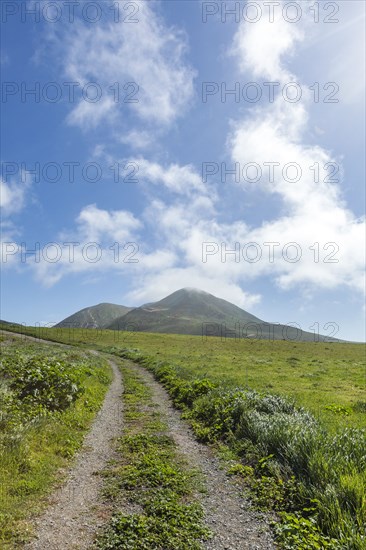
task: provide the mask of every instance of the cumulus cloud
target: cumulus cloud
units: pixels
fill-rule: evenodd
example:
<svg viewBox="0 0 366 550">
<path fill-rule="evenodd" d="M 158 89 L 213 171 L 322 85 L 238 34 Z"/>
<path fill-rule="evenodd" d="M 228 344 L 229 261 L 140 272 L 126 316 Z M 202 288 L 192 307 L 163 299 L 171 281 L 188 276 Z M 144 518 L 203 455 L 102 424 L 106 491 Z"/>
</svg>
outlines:
<svg viewBox="0 0 366 550">
<path fill-rule="evenodd" d="M 22 171 L 18 179 L 12 178 L 7 181 L 0 177 L 0 205 L 1 219 L 0 228 L 1 236 L 0 240 L 1 256 L 1 262 L 3 267 L 7 267 L 16 266 L 19 258 L 20 247 L 16 240 L 20 233 L 19 228 L 15 226 L 13 217 L 20 214 L 26 205 L 32 182 L 31 176 L 27 171 Z"/>
<path fill-rule="evenodd" d="M 232 122 L 226 144 L 228 157 L 241 165 L 254 162 L 262 168 L 264 174 L 250 187 L 253 194 L 257 190 L 280 199 L 281 209 L 260 225 L 239 219 L 234 210 L 223 213 L 217 188 L 204 182 L 192 164 L 162 163 L 139 155 L 129 160 L 139 166 L 138 179 L 147 204 L 138 218 L 133 212 L 100 210 L 95 204 L 83 208 L 75 221 L 75 229 L 59 236 L 70 239 L 105 243 L 115 240 L 141 242 L 138 263 L 129 268 L 134 274 L 129 300 L 134 303 L 157 299 L 180 287 L 195 286 L 221 296 L 249 309 L 259 302 L 260 294 L 246 292 L 241 289 L 264 275 L 283 289 L 298 288 L 308 295 L 312 288 L 336 288 L 342 285 L 363 291 L 365 219 L 356 219 L 343 200 L 341 181 L 332 181 L 328 169 L 341 163 L 331 152 L 307 140 L 311 97 L 305 91 L 299 103 L 288 103 L 280 96 L 272 103 L 249 110 Z M 192 91 L 192 72 L 182 61 L 185 42 L 182 36 L 172 34 L 145 1 L 143 23 L 120 33 L 115 28 L 100 27 L 92 32 L 81 24 L 76 26 L 76 34 L 67 38 L 65 46 L 67 72 L 71 78 L 91 79 L 97 72 L 105 84 L 119 70 L 122 78 L 140 78 L 147 100 L 132 106 L 140 118 L 165 124 L 173 121 L 189 101 Z M 298 26 L 278 18 L 270 26 L 264 20 L 252 25 L 240 23 L 229 51 L 236 61 L 239 75 L 285 82 L 298 80 L 289 68 L 289 58 L 295 54 L 296 47 L 305 37 L 302 20 Z M 70 271 L 123 270 L 127 267 L 110 259 L 98 264 L 89 264 L 80 255 L 74 265 L 51 266 L 44 263 L 36 268 L 41 279 L 53 283 Z M 139 130 L 131 130 L 124 139 L 142 149 L 150 145 L 149 134 Z M 290 162 L 300 170 L 300 177 L 289 181 L 283 170 Z M 245 247 L 249 243 L 258 243 L 261 255 L 255 262 Z M 265 163 L 277 163 L 271 179 L 264 167 Z M 94 154 L 106 156 L 105 148 L 101 144 Z M 124 55 L 133 48 L 135 63 Z M 284 248 L 289 243 L 294 243 L 287 257 Z M 115 106 L 107 107 L 107 111 L 115 116 Z M 204 260 L 203 253 L 206 244 L 210 253 Z M 292 255 L 300 250 L 300 257 L 293 262 Z M 314 177 L 314 165 L 319 169 L 318 178 Z M 186 83 L 179 92 L 183 78 Z M 84 124 L 82 115 L 77 123 Z M 161 82 L 167 84 L 157 90 Z"/>
<path fill-rule="evenodd" d="M 273 22 L 270 22 L 269 17 L 262 17 L 254 24 L 243 21 L 234 37 L 233 44 L 229 52 L 237 58 L 239 68 L 241 72 L 251 71 L 254 77 L 262 77 L 270 79 L 272 81 L 285 81 L 291 74 L 284 64 L 288 57 L 294 53 L 296 44 L 304 38 L 304 34 L 303 29 L 292 23 L 288 23 L 280 16 L 276 16 Z M 266 12 L 262 4 L 262 14 Z M 264 2 L 258 2 L 259 6 Z"/>
<path fill-rule="evenodd" d="M 333 243 L 338 252 L 333 261 L 325 261 L 314 262 L 314 256 L 308 253 L 298 262 L 291 263 L 281 260 L 282 249 L 277 249 L 278 262 L 273 265 L 257 264 L 251 271 L 256 275 L 270 270 L 277 275 L 276 282 L 284 288 L 303 283 L 332 288 L 344 284 L 362 291 L 364 287 L 364 260 L 365 220 L 357 219 L 344 203 L 338 173 L 338 181 L 329 175 L 339 164 L 339 159 L 317 145 L 308 144 L 306 140 L 309 108 L 309 96 L 304 92 L 301 100 L 296 103 L 285 102 L 280 95 L 271 105 L 259 107 L 250 115 L 233 123 L 232 133 L 228 141 L 231 158 L 242 166 L 250 162 L 256 163 L 263 169 L 265 163 L 277 162 L 271 180 L 266 170 L 253 186 L 259 186 L 269 194 L 276 194 L 282 201 L 283 217 L 278 217 L 247 233 L 245 238 L 259 242 L 278 242 L 284 244 L 295 240 L 304 252 L 315 242 Z M 242 22 L 234 38 L 234 50 L 240 71 L 265 78 L 276 79 L 283 83 L 297 79 L 286 68 L 285 61 L 293 52 L 295 42 L 304 39 L 304 33 L 294 25 L 278 17 L 272 25 L 264 21 L 251 27 Z M 292 163 L 300 177 L 297 179 L 283 171 L 287 163 Z M 319 173 L 315 178 L 315 166 Z"/>
<path fill-rule="evenodd" d="M 187 285 L 205 288 L 211 284 L 228 298 L 234 292 L 238 300 L 240 284 L 271 275 L 275 283 L 284 290 L 295 286 L 307 294 L 311 288 L 334 288 L 344 285 L 358 291 L 364 291 L 365 239 L 365 220 L 356 218 L 344 202 L 341 187 L 342 171 L 339 158 L 318 145 L 307 142 L 310 97 L 304 85 L 301 101 L 292 104 L 279 97 L 271 104 L 258 107 L 241 119 L 232 122 L 232 128 L 227 140 L 227 149 L 232 161 L 240 164 L 255 163 L 263 169 L 262 177 L 251 187 L 254 193 L 257 188 L 281 199 L 281 213 L 274 212 L 272 218 L 256 227 L 232 216 L 230 222 L 222 223 L 218 214 L 219 202 L 216 195 L 195 175 L 193 167 L 163 166 L 139 159 L 145 178 L 178 194 L 175 200 L 158 199 L 151 202 L 145 213 L 145 220 L 157 222 L 157 231 L 171 249 L 179 252 L 180 264 L 165 273 L 153 278 L 142 278 L 140 287 L 133 296 L 152 295 L 152 285 L 161 288 L 167 285 L 170 290 Z M 288 59 L 295 54 L 295 46 L 305 38 L 304 28 L 277 18 L 274 24 L 267 23 L 264 19 L 254 25 L 242 23 L 234 37 L 230 53 L 235 56 L 241 75 L 278 81 L 282 84 L 299 79 L 288 69 Z M 241 295 L 242 305 L 256 304 L 260 296 Z M 276 163 L 271 177 L 264 163 Z M 206 250 L 210 251 L 204 263 L 202 253 Z M 332 171 L 339 166 L 339 172 L 332 179 Z M 295 177 L 291 170 L 295 169 L 299 176 Z M 254 243 L 252 247 L 246 248 L 249 243 Z M 282 171 L 290 164 L 288 171 Z"/>
<path fill-rule="evenodd" d="M 190 195 L 193 193 L 207 194 L 207 190 L 200 176 L 192 165 L 186 165 L 182 166 L 175 163 L 168 166 L 164 166 L 156 162 L 152 162 L 144 158 L 140 157 L 131 160 L 137 164 L 139 171 L 139 176 L 143 181 L 147 181 L 159 185 L 163 185 L 168 190 L 174 193 L 182 195 Z"/>
<path fill-rule="evenodd" d="M 82 209 L 77 219 L 78 229 L 79 227 L 78 236 L 85 241 L 94 241 L 99 242 L 101 238 L 114 239 L 115 241 L 124 242 L 132 236 L 133 232 L 141 228 L 141 222 L 131 213 L 127 211 L 108 211 L 100 209 L 94 204 Z"/>
<path fill-rule="evenodd" d="M 130 212 L 121 210 L 109 211 L 98 208 L 95 204 L 91 204 L 81 210 L 75 221 L 75 227 L 61 232 L 54 241 L 44 244 L 40 251 L 38 261 L 31 261 L 27 263 L 40 281 L 47 286 L 51 286 L 61 280 L 64 276 L 75 273 L 85 273 L 105 272 L 117 269 L 121 272 L 128 270 L 132 272 L 135 265 L 138 261 L 139 243 L 139 232 L 142 226 L 141 222 Z"/>
</svg>

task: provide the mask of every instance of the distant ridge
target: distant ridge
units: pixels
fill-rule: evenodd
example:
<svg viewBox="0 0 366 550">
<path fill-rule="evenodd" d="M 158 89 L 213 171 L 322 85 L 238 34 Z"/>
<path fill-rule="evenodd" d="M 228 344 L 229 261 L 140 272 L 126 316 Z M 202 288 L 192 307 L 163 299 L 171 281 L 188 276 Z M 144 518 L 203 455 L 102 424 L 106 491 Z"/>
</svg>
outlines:
<svg viewBox="0 0 366 550">
<path fill-rule="evenodd" d="M 115 330 L 122 330 L 142 332 L 183 334 L 192 335 L 215 336 L 227 338 L 252 338 L 282 340 L 314 341 L 315 337 L 313 333 L 303 331 L 291 326 L 269 323 L 260 319 L 231 303 L 199 289 L 187 287 L 173 293 L 159 301 L 147 304 L 133 309 L 129 312 L 117 318 L 105 328 Z M 317 335 L 320 341 L 337 341 L 339 340 Z"/>
<path fill-rule="evenodd" d="M 204 291 L 193 288 L 183 288 L 157 302 L 145 304 L 114 320 L 107 328 L 114 330 L 133 330 L 145 332 L 174 333 L 180 334 L 201 335 L 203 330 L 207 329 L 207 334 L 218 335 L 218 327 L 227 326 L 234 327 L 235 323 L 261 323 L 261 320 L 231 303 L 216 297 Z"/>
<path fill-rule="evenodd" d="M 102 303 L 97 305 L 85 308 L 71 315 L 55 325 L 55 327 L 66 328 L 105 328 L 115 320 L 133 309 L 122 305 L 107 303 Z"/>
<path fill-rule="evenodd" d="M 105 303 L 82 309 L 55 325 L 55 327 L 88 328 L 95 328 L 126 331 L 208 336 L 217 336 L 223 338 L 250 338 L 297 341 L 340 341 L 336 339 L 300 330 L 295 327 L 267 322 L 262 320 L 233 304 L 200 289 L 188 287 L 176 291 L 162 299 L 156 302 L 147 303 L 139 307 L 133 308 L 115 304 Z"/>
</svg>

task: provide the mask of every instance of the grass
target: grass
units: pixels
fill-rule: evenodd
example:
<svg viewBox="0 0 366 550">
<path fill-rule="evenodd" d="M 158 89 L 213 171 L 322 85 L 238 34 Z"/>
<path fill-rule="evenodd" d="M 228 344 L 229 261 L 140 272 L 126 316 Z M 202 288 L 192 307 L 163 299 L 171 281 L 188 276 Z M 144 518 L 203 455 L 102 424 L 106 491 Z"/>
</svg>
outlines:
<svg viewBox="0 0 366 550">
<path fill-rule="evenodd" d="M 112 376 L 110 366 L 105 360 L 78 350 L 21 341 L 17 338 L 12 341 L 3 337 L 2 358 L 0 369 L 0 456 L 1 460 L 0 475 L 0 546 L 5 549 L 18 547 L 31 537 L 30 517 L 45 506 L 46 497 L 61 481 L 59 470 L 69 464 L 76 451 L 80 448 L 84 436 L 101 405 Z"/>
<path fill-rule="evenodd" d="M 95 547 L 101 550 L 113 549 L 124 550 L 158 549 L 173 550 L 200 550 L 202 541 L 210 535 L 203 523 L 203 509 L 194 497 L 193 484 L 197 484 L 197 474 L 189 469 L 182 457 L 178 454 L 174 443 L 152 402 L 150 390 L 132 368 L 124 362 L 121 366 L 124 383 L 124 393 L 123 397 L 125 426 L 124 434 L 118 443 L 119 458 L 104 473 L 106 478 L 105 493 L 113 502 L 114 514 L 97 539 Z M 138 511 L 129 514 L 125 511 L 132 506 Z"/>
<path fill-rule="evenodd" d="M 298 405 L 306 408 L 329 428 L 336 430 L 340 427 L 366 427 L 366 366 L 364 345 L 358 344 L 297 342 L 237 339 L 203 338 L 196 336 L 170 335 L 83 329 L 23 328 L 25 332 L 48 339 L 89 347 L 97 347 L 102 350 L 111 346 L 122 348 L 139 349 L 142 353 L 170 363 L 180 368 L 180 376 L 188 378 L 192 376 L 203 377 L 207 376 L 213 381 L 233 387 L 238 386 L 251 388 L 260 391 L 265 391 L 293 398 Z"/>
<path fill-rule="evenodd" d="M 316 418 L 303 408 L 297 407 L 293 401 L 268 393 L 261 393 L 241 388 L 228 388 L 209 379 L 181 378 L 179 368 L 141 354 L 137 351 L 115 349 L 115 353 L 138 362 L 153 372 L 156 377 L 168 390 L 176 406 L 182 409 L 185 417 L 189 419 L 198 438 L 203 441 L 228 445 L 239 462 L 232 472 L 244 477 L 251 492 L 254 504 L 261 509 L 270 509 L 276 512 L 279 520 L 273 525 L 277 540 L 281 547 L 301 550 L 314 550 L 319 548 L 361 550 L 366 546 L 366 430 L 346 428 L 335 434 L 327 430 Z"/>
<path fill-rule="evenodd" d="M 229 449 L 236 462 L 236 474 L 243 479 L 250 490 L 254 505 L 274 511 L 279 519 L 273 527 L 280 547 L 302 550 L 325 548 L 348 550 L 366 549 L 366 443 L 365 348 L 362 344 L 288 342 L 284 341 L 220 339 L 173 335 L 66 329 L 30 329 L 25 330 L 44 337 L 111 352 L 137 361 L 152 371 L 168 390 L 173 400 L 189 419 L 199 439 Z"/>
</svg>

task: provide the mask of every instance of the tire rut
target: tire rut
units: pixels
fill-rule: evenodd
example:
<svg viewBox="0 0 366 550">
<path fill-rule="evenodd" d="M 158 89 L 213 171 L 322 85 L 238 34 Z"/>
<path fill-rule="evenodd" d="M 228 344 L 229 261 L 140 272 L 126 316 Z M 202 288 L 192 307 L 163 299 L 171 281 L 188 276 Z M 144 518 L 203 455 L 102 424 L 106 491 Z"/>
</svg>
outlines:
<svg viewBox="0 0 366 550">
<path fill-rule="evenodd" d="M 197 469 L 203 473 L 207 492 L 200 498 L 205 511 L 206 523 L 215 535 L 210 541 L 204 543 L 204 547 L 208 550 L 270 550 L 276 548 L 265 514 L 257 513 L 250 509 L 250 504 L 240 493 L 241 491 L 239 485 L 229 478 L 220 467 L 220 463 L 209 447 L 198 442 L 194 437 L 193 432 L 174 407 L 166 391 L 154 378 L 152 374 L 142 367 L 132 362 L 128 362 L 129 366 L 137 372 L 143 380 L 152 390 L 153 400 L 158 406 L 163 419 L 167 424 L 172 437 L 176 443 L 181 454 L 185 456 L 190 466 Z"/>
<path fill-rule="evenodd" d="M 85 437 L 83 445 L 76 457 L 76 462 L 66 471 L 67 480 L 49 499 L 49 505 L 45 512 L 33 522 L 34 529 L 37 538 L 26 545 L 25 549 L 34 550 L 84 550 L 91 547 L 95 535 L 98 530 L 107 520 L 111 512 L 107 503 L 103 502 L 101 495 L 104 480 L 98 474 L 114 456 L 112 440 L 121 435 L 123 426 L 121 413 L 122 399 L 122 379 L 120 371 L 114 361 L 110 360 L 114 378 L 106 394 L 103 404 L 94 421 L 91 428 Z"/>
</svg>

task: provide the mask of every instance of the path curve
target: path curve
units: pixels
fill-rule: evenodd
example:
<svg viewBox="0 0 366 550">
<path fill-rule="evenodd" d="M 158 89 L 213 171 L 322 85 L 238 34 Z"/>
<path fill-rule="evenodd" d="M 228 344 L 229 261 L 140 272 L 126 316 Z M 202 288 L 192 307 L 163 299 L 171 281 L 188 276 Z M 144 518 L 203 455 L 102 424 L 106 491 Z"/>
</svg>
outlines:
<svg viewBox="0 0 366 550">
<path fill-rule="evenodd" d="M 66 471 L 67 479 L 60 489 L 51 495 L 49 505 L 44 513 L 34 521 L 34 528 L 37 538 L 24 547 L 30 550 L 86 550 L 92 546 L 92 542 L 99 528 L 105 524 L 109 515 L 108 504 L 102 500 L 101 491 L 104 481 L 98 473 L 105 468 L 108 462 L 114 455 L 112 440 L 122 434 L 122 378 L 119 370 L 114 361 L 110 360 L 114 378 L 106 394 L 103 404 L 94 421 L 90 430 L 85 437 L 83 445 L 76 458 L 76 462 Z"/>
</svg>

